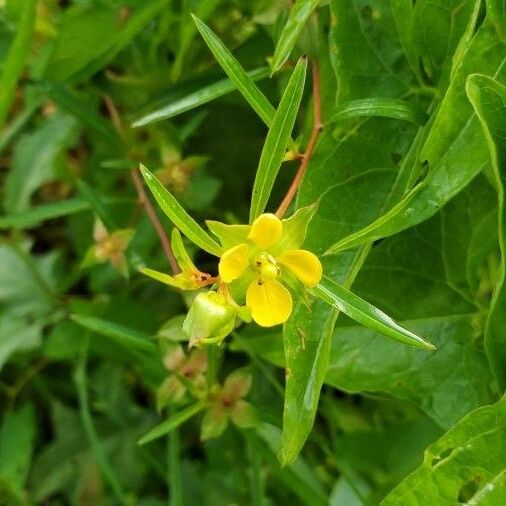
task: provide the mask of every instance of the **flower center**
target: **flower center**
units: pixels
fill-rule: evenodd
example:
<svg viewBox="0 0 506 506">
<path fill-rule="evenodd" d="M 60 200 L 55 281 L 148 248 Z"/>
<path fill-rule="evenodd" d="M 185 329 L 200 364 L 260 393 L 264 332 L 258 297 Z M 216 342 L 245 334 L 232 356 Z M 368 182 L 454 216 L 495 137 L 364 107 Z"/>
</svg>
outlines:
<svg viewBox="0 0 506 506">
<path fill-rule="evenodd" d="M 260 279 L 261 280 L 276 279 L 280 272 L 280 270 L 273 256 L 267 253 L 263 252 L 255 258 L 254 266 L 257 273 Z"/>
</svg>

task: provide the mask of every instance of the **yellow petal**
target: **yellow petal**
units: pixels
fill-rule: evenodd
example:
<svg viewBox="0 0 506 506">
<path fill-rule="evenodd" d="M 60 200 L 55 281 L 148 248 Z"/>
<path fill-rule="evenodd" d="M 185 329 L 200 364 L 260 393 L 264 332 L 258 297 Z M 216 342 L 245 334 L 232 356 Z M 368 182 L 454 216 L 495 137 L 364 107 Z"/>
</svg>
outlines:
<svg viewBox="0 0 506 506">
<path fill-rule="evenodd" d="M 243 243 L 228 250 L 221 257 L 219 264 L 219 272 L 221 279 L 228 284 L 236 279 L 244 272 L 248 265 L 248 245 Z"/>
<path fill-rule="evenodd" d="M 259 248 L 264 249 L 274 245 L 281 238 L 282 230 L 282 221 L 273 214 L 266 213 L 261 215 L 255 220 L 251 226 L 251 229 L 249 233 L 248 238 L 256 244 Z"/>
<path fill-rule="evenodd" d="M 322 266 L 317 256 L 306 250 L 291 250 L 283 253 L 277 257 L 277 261 L 286 267 L 305 285 L 309 287 L 313 287 L 321 280 L 322 274 Z"/>
<path fill-rule="evenodd" d="M 275 280 L 266 280 L 262 282 L 258 280 L 250 284 L 246 296 L 246 304 L 251 310 L 253 320 L 259 325 L 264 327 L 268 327 L 284 323 L 288 318 L 292 311 L 292 300 L 290 292 L 280 283 Z"/>
</svg>

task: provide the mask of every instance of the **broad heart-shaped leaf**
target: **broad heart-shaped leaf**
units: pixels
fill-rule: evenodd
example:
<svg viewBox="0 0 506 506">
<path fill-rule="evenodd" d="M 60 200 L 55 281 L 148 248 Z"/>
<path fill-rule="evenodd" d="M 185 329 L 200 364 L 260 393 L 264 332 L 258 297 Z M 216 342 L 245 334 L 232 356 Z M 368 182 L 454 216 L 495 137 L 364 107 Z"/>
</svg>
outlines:
<svg viewBox="0 0 506 506">
<path fill-rule="evenodd" d="M 380 334 L 364 327 L 352 326 L 337 327 L 333 336 L 328 370 L 324 382 L 346 392 L 354 393 L 386 394 L 413 402 L 443 428 L 448 428 L 472 409 L 494 400 L 494 393 L 490 391 L 491 375 L 485 355 L 474 343 L 476 314 L 449 314 L 438 317 L 429 317 L 403 321 L 408 326 L 418 332 L 430 335 L 438 350 L 430 354 L 414 348 L 405 347 L 386 339 Z"/>
<path fill-rule="evenodd" d="M 427 115 L 422 111 L 409 103 L 395 99 L 373 98 L 363 99 L 350 101 L 340 104 L 330 118 L 326 120 L 326 124 L 332 123 L 337 121 L 361 117 L 378 117 L 376 116 L 398 119 L 422 125 L 427 121 Z"/>
<path fill-rule="evenodd" d="M 140 165 L 141 172 L 147 184 L 159 205 L 163 211 L 172 222 L 185 236 L 202 249 L 216 256 L 220 256 L 222 252 L 221 246 L 212 239 L 183 208 L 177 200 L 157 178 L 144 166 Z"/>
<path fill-rule="evenodd" d="M 275 109 L 265 96 L 255 84 L 252 79 L 213 31 L 202 21 L 192 14 L 193 19 L 201 35 L 216 59 L 234 85 L 264 122 L 269 127 L 274 117 Z"/>
<path fill-rule="evenodd" d="M 276 72 L 285 62 L 288 58 L 303 28 L 309 17 L 319 4 L 320 0 L 296 0 L 294 4 L 290 9 L 290 13 L 287 21 L 282 31 L 276 46 L 271 66 L 272 68 L 272 73 Z"/>
<path fill-rule="evenodd" d="M 487 303 L 487 294 L 480 295 L 475 279 L 486 279 L 487 259 L 497 246 L 494 240 L 484 254 L 474 245 L 481 236 L 481 223 L 488 214 L 493 192 L 485 177 L 478 179 L 439 216 L 382 242 L 373 248 L 353 285 L 353 290 L 365 299 L 382 308 L 419 335 L 428 336 L 438 350 L 430 353 L 398 344 L 369 329 L 360 328 L 340 318 L 333 338 L 329 370 L 326 381 L 343 390 L 351 392 L 384 392 L 415 403 L 440 425 L 446 429 L 468 412 L 494 400 L 494 382 L 482 347 L 483 325 L 482 306 Z M 469 279 L 465 283 L 459 279 L 457 284 L 453 272 L 447 267 L 458 259 L 460 265 L 469 265 Z M 473 221 L 456 228 L 463 236 L 457 241 L 453 240 L 453 230 L 448 231 L 449 226 L 466 213 L 473 213 Z M 468 205 L 475 198 L 483 201 L 481 206 Z"/>
<path fill-rule="evenodd" d="M 479 72 L 494 76 L 500 81 L 506 79 L 506 42 L 498 40 L 497 25 L 505 22 L 504 17 L 497 19 L 494 11 L 489 10 L 485 21 L 469 44 L 463 50 L 463 55 L 453 74 L 451 83 L 434 120 L 424 127 L 422 131 L 426 138 L 416 158 L 399 172 L 398 181 L 407 182 L 408 191 L 420 176 L 422 165 L 428 166 L 429 172 L 422 187 L 415 194 L 410 193 L 398 204 L 387 213 L 360 230 L 340 240 L 330 247 L 328 252 L 332 253 L 374 240 L 389 236 L 429 218 L 469 183 L 488 163 L 488 155 L 479 123 L 465 94 L 465 80 L 470 73 Z"/>
<path fill-rule="evenodd" d="M 285 325 L 283 331 L 283 340 L 285 352 L 286 370 L 285 403 L 284 401 L 282 445 L 280 451 L 280 460 L 282 465 L 287 465 L 293 462 L 302 448 L 312 428 L 317 409 L 320 392 L 328 365 L 331 337 L 337 316 L 337 311 L 329 311 L 321 301 L 314 300 L 309 308 L 302 302 L 298 303 L 292 316 Z"/>
<path fill-rule="evenodd" d="M 479 13 L 481 1 L 475 0 L 419 0 L 415 3 L 409 0 L 389 0 L 392 11 L 403 47 L 411 66 L 421 83 L 429 83 L 443 90 L 448 86 L 451 70 L 455 62 L 454 53 L 459 53 L 459 48 L 465 47 L 473 33 L 473 29 Z"/>
<path fill-rule="evenodd" d="M 287 85 L 275 114 L 263 147 L 254 183 L 250 211 L 250 224 L 264 211 L 268 201 L 277 175 L 282 163 L 300 105 L 304 88 L 307 65 L 307 58 L 303 57 L 298 61 Z"/>
<path fill-rule="evenodd" d="M 2 74 L 0 80 L 0 129 L 2 128 L 12 103 L 14 99 L 17 83 L 23 71 L 30 48 L 33 33 L 35 25 L 36 15 L 37 0 L 26 0 L 23 6 L 22 15 L 16 30 L 16 36 L 13 41 L 6 58 L 2 65 Z"/>
<path fill-rule="evenodd" d="M 445 505 L 460 504 L 491 506 L 502 505 L 506 496 L 506 397 L 495 404 L 479 408 L 469 414 L 435 443 L 429 446 L 425 453 L 423 464 L 395 488 L 382 502 L 382 506 L 417 506 L 421 504 Z"/>
<path fill-rule="evenodd" d="M 322 281 L 311 291 L 319 298 L 356 321 L 365 326 L 401 342 L 421 349 L 433 351 L 435 347 L 424 339 L 413 332 L 401 326 L 383 312 L 337 283 L 323 275 Z"/>
<path fill-rule="evenodd" d="M 506 183 L 506 87 L 486 76 L 472 75 L 467 79 L 467 92 L 482 126 L 489 149 L 494 176 L 496 180 L 498 195 L 498 232 L 501 254 L 501 261 L 487 322 L 485 337 L 485 348 L 494 373 L 501 389 L 506 389 L 506 333 L 504 322 L 506 311 L 506 207 L 505 199 Z"/>
<path fill-rule="evenodd" d="M 132 126 L 134 128 L 158 122 L 181 114 L 207 103 L 235 90 L 237 86 L 229 79 L 224 79 L 208 85 L 196 91 L 192 92 L 177 100 L 171 100 L 165 105 L 160 105 L 154 110 L 145 115 L 133 122 Z M 248 77 L 254 82 L 268 76 L 270 71 L 266 68 L 260 68 L 247 73 Z"/>
</svg>

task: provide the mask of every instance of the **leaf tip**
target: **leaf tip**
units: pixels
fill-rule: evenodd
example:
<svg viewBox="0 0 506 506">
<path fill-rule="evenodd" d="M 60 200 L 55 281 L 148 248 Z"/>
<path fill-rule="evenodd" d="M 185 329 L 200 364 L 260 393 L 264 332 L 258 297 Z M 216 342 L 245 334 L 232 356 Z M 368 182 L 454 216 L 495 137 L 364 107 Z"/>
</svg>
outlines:
<svg viewBox="0 0 506 506">
<path fill-rule="evenodd" d="M 428 351 L 437 351 L 438 348 L 436 346 L 429 342 L 425 341 L 425 349 Z"/>
<path fill-rule="evenodd" d="M 142 446 L 146 444 L 149 440 L 146 440 L 146 436 L 142 436 L 144 437 L 139 438 L 136 443 L 138 446 Z"/>
<path fill-rule="evenodd" d="M 143 126 L 143 120 L 142 118 L 135 121 L 130 124 L 131 128 L 137 128 Z"/>
<path fill-rule="evenodd" d="M 297 455 L 292 452 L 294 451 L 289 451 L 284 447 L 282 447 L 279 451 L 277 456 L 281 467 L 286 467 L 292 464 L 294 461 Z"/>
<path fill-rule="evenodd" d="M 139 169 L 142 175 L 146 181 L 153 179 L 153 177 L 152 173 L 147 169 L 148 168 L 141 163 L 139 165 Z"/>
</svg>

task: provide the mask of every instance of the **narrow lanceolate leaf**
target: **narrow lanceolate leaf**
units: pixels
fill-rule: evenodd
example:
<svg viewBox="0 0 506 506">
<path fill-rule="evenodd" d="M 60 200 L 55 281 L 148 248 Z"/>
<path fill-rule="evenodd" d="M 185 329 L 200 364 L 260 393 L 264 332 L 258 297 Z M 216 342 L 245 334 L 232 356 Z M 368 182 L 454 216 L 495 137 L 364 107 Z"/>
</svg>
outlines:
<svg viewBox="0 0 506 506">
<path fill-rule="evenodd" d="M 73 314 L 70 318 L 81 326 L 87 329 L 110 338 L 129 349 L 133 349 L 146 352 L 156 352 L 158 348 L 156 344 L 149 340 L 149 336 L 125 326 L 106 320 L 87 315 Z"/>
<path fill-rule="evenodd" d="M 329 247 L 323 255 L 330 255 L 363 244 L 370 234 L 374 234 L 376 230 L 383 226 L 388 226 L 391 220 L 395 219 L 398 215 L 406 211 L 409 207 L 410 202 L 414 201 L 418 194 L 422 192 L 428 184 L 427 180 L 424 180 L 409 191 L 402 200 L 374 221 L 356 232 L 350 234 Z"/>
<path fill-rule="evenodd" d="M 4 216 L 0 216 L 0 230 L 9 228 L 24 229 L 33 227 L 47 220 L 70 215 L 89 209 L 90 205 L 85 199 L 77 197 L 62 201 L 46 204 L 24 211 Z"/>
<path fill-rule="evenodd" d="M 361 117 L 385 117 L 407 121 L 421 125 L 426 124 L 427 116 L 423 111 L 401 100 L 394 99 L 374 98 L 368 98 L 366 99 L 355 100 L 342 103 L 333 114 L 326 123 L 332 123 L 337 121 Z"/>
<path fill-rule="evenodd" d="M 216 256 L 220 256 L 222 252 L 221 246 L 210 237 L 184 209 L 177 200 L 153 174 L 144 166 L 140 165 L 141 172 L 149 188 L 163 211 L 176 227 L 189 239 L 202 249 Z"/>
<path fill-rule="evenodd" d="M 406 344 L 419 348 L 432 351 L 436 349 L 433 345 L 411 331 L 401 326 L 383 312 L 330 279 L 324 276 L 320 284 L 312 290 L 314 294 L 325 302 L 334 307 L 359 323 L 385 335 Z"/>
<path fill-rule="evenodd" d="M 155 428 L 139 439 L 138 444 L 143 445 L 161 437 L 169 433 L 197 414 L 205 408 L 205 403 L 199 402 L 186 408 L 155 427 Z"/>
<path fill-rule="evenodd" d="M 417 506 L 421 504 L 441 505 L 446 504 L 460 504 L 489 506 L 502 505 L 506 496 L 506 397 L 493 405 L 481 407 L 471 412 L 426 450 L 423 463 L 388 494 L 386 498 L 381 502 L 381 506 Z"/>
<path fill-rule="evenodd" d="M 281 166 L 287 145 L 290 139 L 291 134 L 300 105 L 304 88 L 307 65 L 307 58 L 301 58 L 295 68 L 284 92 L 265 141 L 262 151 L 254 183 L 250 211 L 250 223 L 263 212 L 266 206 L 277 175 Z"/>
<path fill-rule="evenodd" d="M 320 0 L 296 0 L 295 4 L 291 7 L 289 17 L 282 31 L 278 42 L 276 46 L 271 66 L 272 68 L 272 73 L 276 72 L 285 62 L 288 58 L 303 28 L 309 17 L 318 5 Z"/>
<path fill-rule="evenodd" d="M 282 465 L 288 465 L 295 460 L 311 431 L 317 410 L 320 393 L 328 365 L 330 351 L 331 337 L 337 315 L 336 311 L 320 301 L 315 300 L 309 309 L 303 302 L 299 303 L 290 319 L 284 326 L 283 333 L 286 367 L 286 378 L 282 442 L 280 453 L 280 458 Z"/>
<path fill-rule="evenodd" d="M 10 48 L 4 64 L 2 67 L 2 74 L 0 80 L 0 127 L 3 125 L 13 101 L 17 84 L 23 70 L 30 47 L 35 24 L 37 0 L 25 0 L 23 8 L 21 10 L 22 14 L 16 30 L 16 35 Z"/>
<path fill-rule="evenodd" d="M 223 79 L 191 93 L 177 100 L 173 101 L 161 106 L 149 113 L 136 120 L 131 126 L 135 128 L 158 122 L 178 115 L 198 107 L 237 89 L 236 85 L 229 79 Z M 246 73 L 253 83 L 268 76 L 269 72 L 267 68 L 262 68 Z"/>
<path fill-rule="evenodd" d="M 267 126 L 270 126 L 274 116 L 275 110 L 270 102 L 255 84 L 252 79 L 217 36 L 203 21 L 192 15 L 194 21 L 201 35 L 218 62 L 232 82 Z"/>
<path fill-rule="evenodd" d="M 506 389 L 506 335 L 504 331 L 504 317 L 506 313 L 506 205 L 505 201 L 506 181 L 506 87 L 493 79 L 482 75 L 475 75 L 468 77 L 466 88 L 467 94 L 475 110 L 482 127 L 489 150 L 494 175 L 497 183 L 498 199 L 498 233 L 501 255 L 501 261 L 485 330 L 485 349 L 493 372 L 502 390 Z"/>
</svg>

